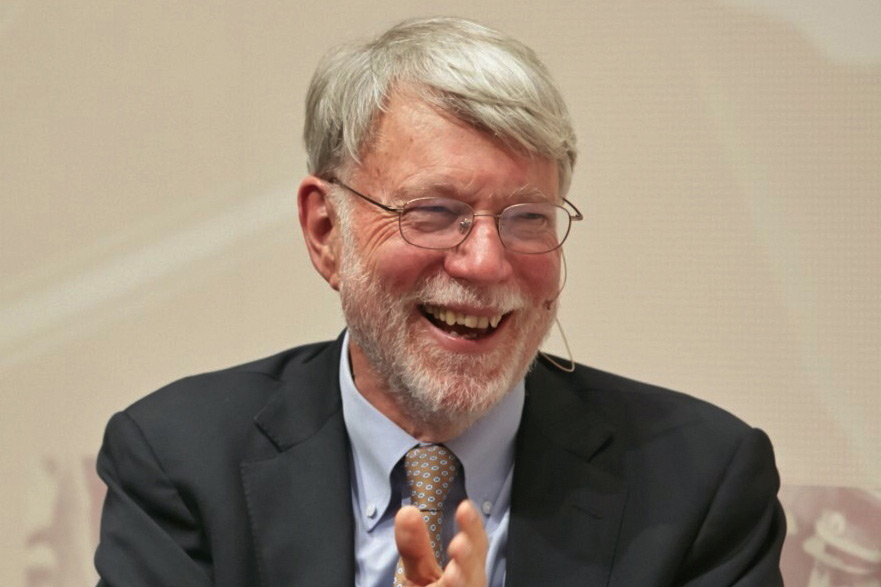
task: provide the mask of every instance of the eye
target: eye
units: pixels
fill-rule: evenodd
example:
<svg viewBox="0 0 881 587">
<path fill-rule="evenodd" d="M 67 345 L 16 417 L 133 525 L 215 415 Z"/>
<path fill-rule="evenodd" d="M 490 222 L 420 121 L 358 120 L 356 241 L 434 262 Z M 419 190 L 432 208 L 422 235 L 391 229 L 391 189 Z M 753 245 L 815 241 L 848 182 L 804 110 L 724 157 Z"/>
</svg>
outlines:
<svg viewBox="0 0 881 587">
<path fill-rule="evenodd" d="M 526 212 L 518 213 L 514 218 L 515 221 L 519 223 L 537 224 L 542 224 L 546 223 L 550 220 L 546 214 L 535 212 L 530 212 Z"/>
<path fill-rule="evenodd" d="M 456 226 L 463 217 L 469 216 L 469 208 L 463 203 L 456 200 L 441 198 L 428 198 L 411 201 L 406 205 L 401 217 L 402 228 L 422 232 L 434 232 L 444 230 Z"/>
<path fill-rule="evenodd" d="M 553 225 L 556 207 L 552 206 L 548 206 L 539 204 L 524 204 L 512 206 L 503 212 L 503 217 L 506 222 L 511 223 L 515 228 L 532 229 L 542 229 Z"/>
</svg>

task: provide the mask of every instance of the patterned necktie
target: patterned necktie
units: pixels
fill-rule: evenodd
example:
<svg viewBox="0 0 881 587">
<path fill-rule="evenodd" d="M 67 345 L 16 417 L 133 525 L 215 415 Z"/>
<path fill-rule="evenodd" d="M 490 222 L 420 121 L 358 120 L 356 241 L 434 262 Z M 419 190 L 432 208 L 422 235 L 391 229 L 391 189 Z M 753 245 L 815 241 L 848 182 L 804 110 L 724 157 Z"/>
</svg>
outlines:
<svg viewBox="0 0 881 587">
<path fill-rule="evenodd" d="M 444 522 L 443 509 L 444 503 L 460 469 L 460 463 L 454 454 L 442 445 L 415 446 L 406 453 L 404 462 L 412 505 L 416 506 L 422 514 L 427 526 L 432 547 L 436 558 L 442 566 L 445 558 L 443 554 L 442 528 Z M 403 587 L 403 567 L 400 558 L 395 571 L 394 587 Z"/>
</svg>

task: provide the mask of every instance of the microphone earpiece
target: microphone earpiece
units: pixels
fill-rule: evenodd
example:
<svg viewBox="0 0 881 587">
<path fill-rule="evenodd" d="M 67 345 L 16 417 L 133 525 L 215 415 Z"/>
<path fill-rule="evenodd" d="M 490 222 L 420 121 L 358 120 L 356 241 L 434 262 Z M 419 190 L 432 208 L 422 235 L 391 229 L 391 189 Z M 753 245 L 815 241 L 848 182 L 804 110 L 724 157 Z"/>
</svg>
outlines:
<svg viewBox="0 0 881 587">
<path fill-rule="evenodd" d="M 560 286 L 557 293 L 551 298 L 546 300 L 543 304 L 546 310 L 550 311 L 552 308 L 554 302 L 558 299 L 562 292 L 566 284 L 568 276 L 568 272 L 566 260 L 565 255 L 560 248 L 563 270 L 563 275 Z"/>
</svg>

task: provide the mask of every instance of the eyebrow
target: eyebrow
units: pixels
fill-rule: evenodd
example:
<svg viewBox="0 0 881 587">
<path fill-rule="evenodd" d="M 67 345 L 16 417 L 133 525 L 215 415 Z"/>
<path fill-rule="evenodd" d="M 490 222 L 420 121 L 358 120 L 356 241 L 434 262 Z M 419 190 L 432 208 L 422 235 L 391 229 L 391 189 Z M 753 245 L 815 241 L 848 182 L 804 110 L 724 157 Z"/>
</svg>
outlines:
<svg viewBox="0 0 881 587">
<path fill-rule="evenodd" d="M 402 185 L 395 189 L 391 194 L 392 198 L 397 201 L 404 202 L 418 198 L 440 195 L 449 197 L 453 197 L 462 191 L 451 183 L 445 182 L 434 182 L 428 184 Z"/>
<path fill-rule="evenodd" d="M 517 189 L 508 196 L 508 199 L 537 199 L 549 202 L 554 202 L 556 198 L 553 197 L 532 186 L 524 186 Z"/>
<path fill-rule="evenodd" d="M 464 190 L 460 186 L 449 182 L 440 181 L 427 184 L 417 185 L 404 185 L 395 190 L 391 195 L 394 202 L 402 204 L 410 200 L 424 197 L 441 196 L 456 199 L 464 199 L 460 196 Z M 535 187 L 526 185 L 518 188 L 508 193 L 493 192 L 490 196 L 491 201 L 503 204 L 513 201 L 519 201 L 523 200 L 555 203 L 556 199 Z"/>
</svg>

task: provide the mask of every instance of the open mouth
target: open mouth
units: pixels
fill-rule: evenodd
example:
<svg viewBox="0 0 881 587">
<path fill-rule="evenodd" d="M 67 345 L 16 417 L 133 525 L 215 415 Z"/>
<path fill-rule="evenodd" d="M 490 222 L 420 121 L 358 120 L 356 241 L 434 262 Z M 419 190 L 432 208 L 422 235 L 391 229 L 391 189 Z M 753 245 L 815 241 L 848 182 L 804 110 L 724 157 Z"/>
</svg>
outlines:
<svg viewBox="0 0 881 587">
<path fill-rule="evenodd" d="M 480 316 L 459 312 L 446 308 L 425 303 L 421 308 L 423 315 L 436 327 L 453 336 L 471 340 L 486 337 L 493 333 L 508 314 L 501 314 L 489 316 Z"/>
</svg>

